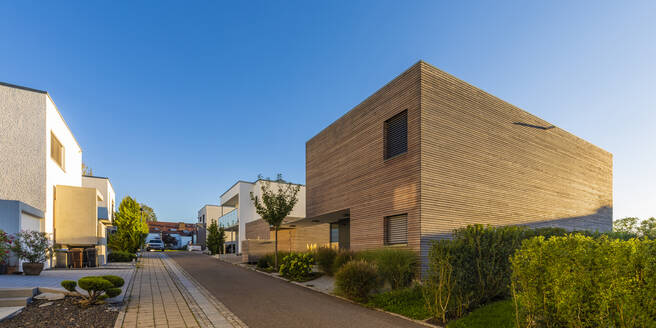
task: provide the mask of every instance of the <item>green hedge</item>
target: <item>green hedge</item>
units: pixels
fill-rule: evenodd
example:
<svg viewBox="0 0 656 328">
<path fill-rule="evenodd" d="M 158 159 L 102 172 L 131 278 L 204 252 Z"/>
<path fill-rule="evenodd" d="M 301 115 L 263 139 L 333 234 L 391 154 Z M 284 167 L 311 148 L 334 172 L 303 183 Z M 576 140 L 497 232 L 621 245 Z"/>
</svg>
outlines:
<svg viewBox="0 0 656 328">
<path fill-rule="evenodd" d="M 363 260 L 354 260 L 343 265 L 335 275 L 335 284 L 337 288 L 337 292 L 353 300 L 361 302 L 367 301 L 369 295 L 378 285 L 378 275 L 374 265 Z"/>
<path fill-rule="evenodd" d="M 401 248 L 383 248 L 379 249 L 364 251 L 356 253 L 356 257 L 367 261 L 375 265 L 378 274 L 383 283 L 388 283 L 393 290 L 408 287 L 417 274 L 419 260 L 417 254 L 413 251 Z"/>
<path fill-rule="evenodd" d="M 273 268 L 275 260 L 274 255 L 274 253 L 270 253 L 260 257 L 257 261 L 257 267 L 261 269 L 264 269 Z M 278 251 L 278 262 L 279 266 L 281 264 L 284 257 L 290 254 L 290 252 L 282 251 Z"/>
<path fill-rule="evenodd" d="M 605 236 L 594 238 L 577 234 L 548 239 L 540 237 L 525 241 L 512 258 L 514 297 L 518 306 L 518 315 L 521 327 L 656 327 L 656 241 L 632 239 L 627 241 L 612 239 Z"/>
<path fill-rule="evenodd" d="M 108 261 L 111 262 L 130 262 L 137 257 L 136 256 L 136 255 L 132 253 L 125 251 L 111 251 L 108 256 Z"/>
<path fill-rule="evenodd" d="M 478 225 L 474 225 L 454 231 L 453 239 L 437 241 L 433 245 L 429 254 L 429 263 L 425 285 L 425 297 L 427 305 L 436 319 L 442 321 L 460 317 L 475 308 L 492 301 L 510 297 L 510 285 L 511 269 L 509 258 L 521 245 L 523 240 L 536 236 L 557 236 L 566 234 L 565 229 L 551 228 L 530 229 L 525 227 L 514 226 L 494 227 Z"/>
</svg>

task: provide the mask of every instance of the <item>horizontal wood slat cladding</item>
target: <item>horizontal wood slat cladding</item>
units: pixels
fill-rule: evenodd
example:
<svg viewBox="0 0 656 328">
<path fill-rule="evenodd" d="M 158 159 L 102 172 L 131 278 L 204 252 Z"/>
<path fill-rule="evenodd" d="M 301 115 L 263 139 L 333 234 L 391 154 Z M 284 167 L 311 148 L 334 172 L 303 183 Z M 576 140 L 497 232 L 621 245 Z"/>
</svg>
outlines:
<svg viewBox="0 0 656 328">
<path fill-rule="evenodd" d="M 612 225 L 612 155 L 605 151 L 555 126 L 462 81 L 424 62 L 420 62 L 421 70 L 421 212 L 422 256 L 427 254 L 430 240 L 446 237 L 453 229 L 476 223 L 495 225 L 526 224 L 537 226 L 558 226 L 570 229 L 609 230 Z"/>
<path fill-rule="evenodd" d="M 254 221 L 248 222 L 245 225 L 245 239 L 258 240 L 265 240 L 269 239 L 270 233 L 270 226 L 267 222 L 262 219 L 259 219 Z"/>
<path fill-rule="evenodd" d="M 318 225 L 305 226 L 293 228 L 285 228 L 278 231 L 279 250 L 284 251 L 293 251 L 298 252 L 307 250 L 309 245 L 319 247 L 329 245 L 329 224 L 316 224 Z M 262 219 L 258 220 L 246 223 L 245 230 L 246 241 L 242 242 L 243 246 L 247 240 L 251 248 L 247 249 L 242 249 L 242 253 L 253 253 L 249 255 L 258 256 L 267 246 L 261 246 L 268 243 L 256 243 L 256 241 L 275 241 L 275 231 L 271 229 L 269 224 Z M 259 245 L 256 249 L 254 245 Z"/>
<path fill-rule="evenodd" d="M 419 66 L 415 65 L 403 73 L 322 131 L 306 143 L 306 206 L 307 218 L 346 209 L 350 209 L 350 249 L 358 250 L 384 246 L 384 217 L 408 213 L 408 246 L 418 251 L 420 239 L 419 223 L 420 151 L 420 73 Z M 408 149 L 406 153 L 384 160 L 384 122 L 407 109 L 408 131 Z"/>
</svg>

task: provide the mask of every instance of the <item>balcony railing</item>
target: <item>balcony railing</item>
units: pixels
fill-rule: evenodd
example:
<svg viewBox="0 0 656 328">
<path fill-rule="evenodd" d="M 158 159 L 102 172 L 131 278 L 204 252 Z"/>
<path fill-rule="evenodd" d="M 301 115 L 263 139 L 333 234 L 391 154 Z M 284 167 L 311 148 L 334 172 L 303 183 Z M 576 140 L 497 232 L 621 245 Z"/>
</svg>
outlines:
<svg viewBox="0 0 656 328">
<path fill-rule="evenodd" d="M 218 226 L 226 228 L 231 227 L 237 225 L 239 217 L 238 216 L 238 209 L 235 209 L 222 216 L 218 219 Z"/>
</svg>

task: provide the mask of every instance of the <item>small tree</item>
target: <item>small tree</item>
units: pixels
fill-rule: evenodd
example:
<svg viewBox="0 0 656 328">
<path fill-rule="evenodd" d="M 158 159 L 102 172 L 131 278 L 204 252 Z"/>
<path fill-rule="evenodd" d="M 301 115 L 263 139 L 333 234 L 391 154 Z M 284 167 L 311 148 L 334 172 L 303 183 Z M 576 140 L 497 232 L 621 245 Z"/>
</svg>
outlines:
<svg viewBox="0 0 656 328">
<path fill-rule="evenodd" d="M 218 230 L 219 248 L 219 254 L 223 254 L 224 253 L 225 237 L 225 230 L 221 225 Z"/>
<path fill-rule="evenodd" d="M 207 247 L 212 255 L 219 254 L 220 252 L 221 245 L 219 229 L 216 221 L 212 221 L 210 225 L 207 230 Z"/>
<path fill-rule="evenodd" d="M 253 202 L 257 212 L 268 224 L 274 228 L 275 234 L 274 268 L 278 271 L 278 230 L 283 221 L 293 209 L 298 200 L 297 195 L 300 189 L 300 185 L 296 185 L 284 181 L 281 174 L 278 174 L 276 182 L 277 190 L 274 192 L 270 181 L 265 181 L 261 187 L 261 195 L 258 197 L 251 192 L 250 197 Z M 257 178 L 261 179 L 261 175 Z"/>
<path fill-rule="evenodd" d="M 148 226 L 144 218 L 142 219 L 139 203 L 129 196 L 126 196 L 121 202 L 119 206 L 119 211 L 115 214 L 114 223 L 117 227 L 117 231 L 110 238 L 108 243 L 110 248 L 114 250 L 121 250 L 135 253 L 142 245 L 148 232 Z"/>
</svg>

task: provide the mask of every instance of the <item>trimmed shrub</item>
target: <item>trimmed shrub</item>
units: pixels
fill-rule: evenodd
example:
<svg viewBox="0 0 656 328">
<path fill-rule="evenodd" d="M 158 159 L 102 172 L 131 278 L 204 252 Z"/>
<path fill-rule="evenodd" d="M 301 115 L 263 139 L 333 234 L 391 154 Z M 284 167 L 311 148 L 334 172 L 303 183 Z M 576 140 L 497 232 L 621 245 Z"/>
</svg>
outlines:
<svg viewBox="0 0 656 328">
<path fill-rule="evenodd" d="M 416 253 L 408 249 L 394 248 L 383 248 L 381 249 L 371 250 L 357 253 L 357 257 L 365 260 L 371 263 L 375 264 L 379 276 L 383 282 L 388 282 L 393 290 L 408 287 L 416 275 L 419 261 Z"/>
<path fill-rule="evenodd" d="M 270 267 L 271 266 L 266 256 L 261 256 L 257 261 L 257 267 L 260 269 L 266 269 Z"/>
<path fill-rule="evenodd" d="M 121 294 L 121 289 L 119 288 L 110 288 L 105 291 L 107 296 L 110 298 L 115 297 Z"/>
<path fill-rule="evenodd" d="M 100 301 L 109 297 L 114 297 L 120 294 L 121 290 L 119 287 L 124 284 L 124 280 L 117 276 L 107 275 L 102 277 L 96 276 L 88 276 L 79 279 L 77 283 L 79 287 L 87 292 L 87 295 L 77 294 L 85 299 L 80 302 L 83 306 L 101 303 Z M 69 291 L 73 291 L 76 289 L 71 290 L 66 287 L 74 286 L 75 281 L 64 281 L 60 284 Z"/>
<path fill-rule="evenodd" d="M 122 287 L 124 284 L 124 279 L 118 276 L 112 275 L 105 275 L 100 277 L 102 278 L 109 281 L 113 284 L 113 287 Z"/>
<path fill-rule="evenodd" d="M 337 253 L 334 260 L 332 272 L 336 273 L 338 271 L 347 263 L 355 259 L 356 258 L 355 253 L 355 252 L 348 250 L 341 250 L 337 252 Z"/>
<path fill-rule="evenodd" d="M 345 264 L 335 275 L 335 282 L 338 292 L 351 299 L 359 302 L 363 302 L 367 301 L 369 295 L 378 285 L 378 277 L 375 266 L 372 264 L 362 260 L 354 260 Z"/>
<path fill-rule="evenodd" d="M 333 271 L 335 259 L 337 255 L 337 251 L 332 248 L 326 247 L 322 247 L 317 249 L 316 256 L 316 260 L 317 264 L 322 271 L 326 274 L 330 276 L 334 275 L 334 271 Z"/>
<path fill-rule="evenodd" d="M 69 280 L 65 280 L 61 282 L 61 286 L 68 291 L 73 292 L 77 291 L 76 290 L 77 283 L 75 281 Z"/>
<path fill-rule="evenodd" d="M 308 253 L 291 253 L 283 258 L 282 261 L 279 272 L 283 277 L 294 280 L 302 280 L 306 278 L 311 274 L 314 261 L 312 254 Z"/>
<path fill-rule="evenodd" d="M 548 239 L 539 237 L 524 241 L 523 245 L 512 257 L 512 283 L 517 309 L 517 316 L 522 327 L 656 327 L 656 246 L 656 241 L 633 239 L 625 241 L 602 236 L 596 239 L 578 234 L 572 234 L 567 236 Z"/>
<path fill-rule="evenodd" d="M 136 255 L 126 251 L 111 251 L 108 256 L 108 261 L 111 262 L 130 262 L 137 257 L 136 256 Z"/>
</svg>

